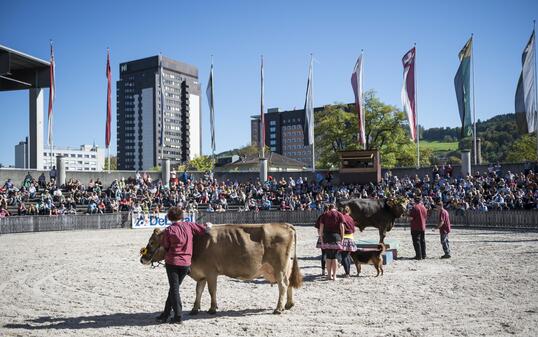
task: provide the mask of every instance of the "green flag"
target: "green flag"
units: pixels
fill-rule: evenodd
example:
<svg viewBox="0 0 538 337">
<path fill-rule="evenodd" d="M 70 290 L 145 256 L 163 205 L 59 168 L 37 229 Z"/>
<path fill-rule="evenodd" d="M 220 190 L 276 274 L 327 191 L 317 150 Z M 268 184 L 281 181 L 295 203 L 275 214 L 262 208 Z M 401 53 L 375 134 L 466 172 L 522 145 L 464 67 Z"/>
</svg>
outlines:
<svg viewBox="0 0 538 337">
<path fill-rule="evenodd" d="M 454 79 L 454 82 L 460 117 L 462 125 L 461 136 L 464 137 L 472 136 L 471 105 L 471 91 L 470 80 L 471 68 L 472 46 L 472 36 L 459 53 L 460 65 Z"/>
</svg>

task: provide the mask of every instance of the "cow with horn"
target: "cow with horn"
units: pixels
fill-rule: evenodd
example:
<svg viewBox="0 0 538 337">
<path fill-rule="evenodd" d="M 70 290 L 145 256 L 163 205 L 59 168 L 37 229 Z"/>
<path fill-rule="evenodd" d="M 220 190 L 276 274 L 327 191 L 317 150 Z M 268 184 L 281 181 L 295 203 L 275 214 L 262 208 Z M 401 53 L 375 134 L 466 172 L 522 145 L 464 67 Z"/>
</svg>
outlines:
<svg viewBox="0 0 538 337">
<path fill-rule="evenodd" d="M 408 199 L 404 197 L 391 197 L 384 199 L 358 199 L 342 200 L 338 202 L 338 208 L 349 206 L 351 216 L 356 222 L 361 232 L 367 227 L 374 227 L 379 229 L 380 243 L 383 243 L 387 232 L 391 230 L 394 225 L 395 220 L 403 215 L 407 210 Z"/>
<path fill-rule="evenodd" d="M 265 224 L 214 225 L 206 235 L 193 237 L 193 249 L 189 276 L 196 281 L 196 298 L 190 314 L 195 314 L 199 312 L 202 293 L 207 283 L 211 299 L 210 314 L 215 314 L 217 310 L 217 276 L 222 275 L 237 279 L 246 280 L 262 277 L 272 284 L 278 284 L 279 294 L 276 308 L 273 313 L 278 314 L 294 306 L 292 289 L 302 286 L 302 277 L 298 264 L 296 254 L 296 233 L 293 225 L 285 223 L 268 223 Z M 155 229 L 150 238 L 147 246 L 141 249 L 141 263 L 146 265 L 163 260 L 165 256 L 165 251 L 162 245 L 163 230 Z"/>
</svg>

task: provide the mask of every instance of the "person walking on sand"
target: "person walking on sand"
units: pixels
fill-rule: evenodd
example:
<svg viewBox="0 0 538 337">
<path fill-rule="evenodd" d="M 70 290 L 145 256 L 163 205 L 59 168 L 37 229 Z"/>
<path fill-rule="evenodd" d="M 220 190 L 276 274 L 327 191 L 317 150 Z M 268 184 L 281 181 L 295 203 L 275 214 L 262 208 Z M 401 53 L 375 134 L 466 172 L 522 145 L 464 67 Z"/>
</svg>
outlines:
<svg viewBox="0 0 538 337">
<path fill-rule="evenodd" d="M 342 243 L 344 235 L 344 219 L 342 214 L 336 210 L 334 204 L 329 204 L 329 210 L 321 216 L 320 221 L 320 229 L 319 229 L 321 245 L 322 249 L 326 250 L 326 255 L 327 277 L 330 280 L 336 280 L 336 271 L 337 267 L 336 258 L 337 252 L 342 249 Z"/>
<path fill-rule="evenodd" d="M 170 207 L 167 214 L 168 219 L 173 223 L 164 230 L 164 234 L 162 240 L 162 244 L 166 252 L 165 257 L 165 264 L 169 285 L 169 290 L 163 313 L 156 318 L 158 322 L 163 323 L 167 321 L 173 308 L 174 316 L 169 323 L 182 324 L 182 307 L 179 289 L 183 280 L 190 270 L 193 246 L 193 236 L 198 235 L 202 235 L 211 228 L 212 224 L 208 223 L 204 225 L 191 222 L 183 222 L 184 216 L 183 209 L 176 207 Z"/>
<path fill-rule="evenodd" d="M 342 244 L 342 249 L 340 250 L 340 254 L 345 273 L 344 277 L 350 277 L 351 258 L 350 253 L 358 250 L 354 241 L 355 223 L 354 219 L 350 215 L 350 206 L 346 206 L 341 210 L 344 218 L 344 234 Z"/>
<path fill-rule="evenodd" d="M 451 258 L 451 254 L 450 250 L 449 239 L 448 237 L 451 230 L 451 224 L 448 211 L 444 207 L 443 203 L 441 199 L 438 199 L 437 205 L 439 208 L 439 222 L 437 228 L 438 230 L 439 228 L 440 238 L 441 243 L 444 253 L 441 257 L 442 259 Z"/>
<path fill-rule="evenodd" d="M 421 197 L 415 197 L 415 204 L 410 211 L 411 222 L 410 223 L 411 233 L 413 245 L 415 251 L 415 255 L 414 259 L 419 260 L 426 259 L 426 250 L 425 235 L 427 215 L 427 211 L 425 206 L 423 205 Z"/>
</svg>

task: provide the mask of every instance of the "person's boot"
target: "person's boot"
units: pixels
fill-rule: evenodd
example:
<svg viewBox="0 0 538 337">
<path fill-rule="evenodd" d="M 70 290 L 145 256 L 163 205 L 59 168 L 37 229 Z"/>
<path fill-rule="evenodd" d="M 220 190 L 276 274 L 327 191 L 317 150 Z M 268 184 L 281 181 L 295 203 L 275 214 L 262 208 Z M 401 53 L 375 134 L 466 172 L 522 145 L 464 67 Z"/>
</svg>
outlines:
<svg viewBox="0 0 538 337">
<path fill-rule="evenodd" d="M 163 323 L 167 322 L 168 318 L 169 318 L 170 314 L 165 313 L 161 313 L 160 315 L 155 318 L 155 320 L 159 323 Z"/>
<path fill-rule="evenodd" d="M 170 320 L 170 324 L 182 324 L 182 318 L 180 316 L 176 316 L 174 317 Z"/>
</svg>

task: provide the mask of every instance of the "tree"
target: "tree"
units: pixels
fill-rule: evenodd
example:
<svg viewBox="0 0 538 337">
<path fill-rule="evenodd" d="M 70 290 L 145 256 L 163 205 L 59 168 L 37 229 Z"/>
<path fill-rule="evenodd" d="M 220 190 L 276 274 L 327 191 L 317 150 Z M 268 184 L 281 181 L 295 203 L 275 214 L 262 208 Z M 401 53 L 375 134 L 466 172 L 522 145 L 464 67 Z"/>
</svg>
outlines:
<svg viewBox="0 0 538 337">
<path fill-rule="evenodd" d="M 110 158 L 105 158 L 104 169 L 105 170 L 109 170 L 109 160 L 110 162 L 110 170 L 117 170 L 117 156 L 110 156 Z"/>
<path fill-rule="evenodd" d="M 536 138 L 535 134 L 525 134 L 519 139 L 514 142 L 511 146 L 508 152 L 506 159 L 509 162 L 537 161 L 538 159 L 536 151 Z"/>
<path fill-rule="evenodd" d="M 366 145 L 366 149 L 379 149 L 381 156 L 382 166 L 390 168 L 399 165 L 398 158 L 403 159 L 402 152 L 408 151 L 409 155 L 405 157 L 405 163 L 409 162 L 414 146 L 409 137 L 406 115 L 393 106 L 382 103 L 376 96 L 374 91 L 367 91 L 364 95 Z M 316 148 L 317 166 L 323 168 L 333 168 L 338 166 L 339 160 L 338 150 L 352 150 L 361 149 L 357 141 L 358 127 L 358 116 L 353 106 L 340 104 L 327 106 L 320 113 L 316 114 Z M 429 154 L 425 152 L 425 162 L 429 162 Z"/>
<path fill-rule="evenodd" d="M 206 171 L 212 171 L 214 166 L 214 162 L 212 157 L 211 156 L 203 155 L 194 158 L 188 162 L 188 169 L 192 170 L 205 172 Z"/>
</svg>

